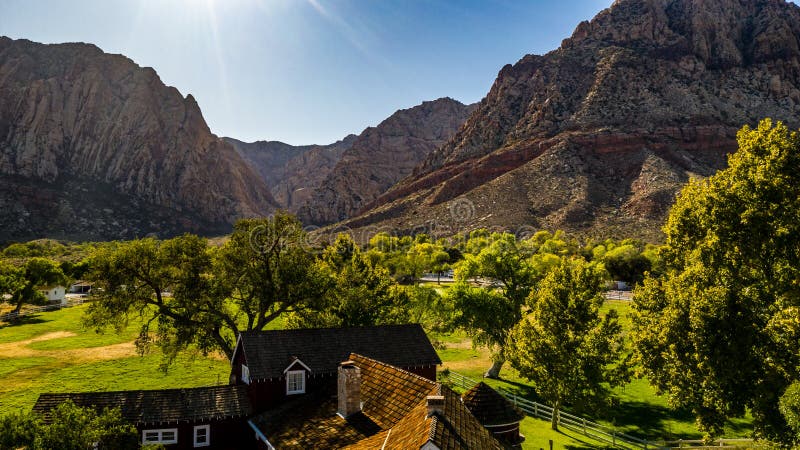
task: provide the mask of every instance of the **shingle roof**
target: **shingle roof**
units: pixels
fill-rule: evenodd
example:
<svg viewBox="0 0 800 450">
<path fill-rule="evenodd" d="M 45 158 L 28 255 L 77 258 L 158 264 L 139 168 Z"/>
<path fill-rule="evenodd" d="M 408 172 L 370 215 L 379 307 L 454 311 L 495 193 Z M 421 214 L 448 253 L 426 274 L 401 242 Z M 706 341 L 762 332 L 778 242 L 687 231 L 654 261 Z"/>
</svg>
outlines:
<svg viewBox="0 0 800 450">
<path fill-rule="evenodd" d="M 302 361 L 314 374 L 335 373 L 340 362 L 345 360 L 353 352 L 400 367 L 428 366 L 442 364 L 440 359 L 421 326 L 416 324 L 364 327 L 279 330 L 242 332 L 235 352 L 244 350 L 251 379 L 267 379 L 281 377 L 285 368 L 296 358 Z"/>
<path fill-rule="evenodd" d="M 464 406 L 457 394 L 440 384 L 376 360 L 352 353 L 349 358 L 360 368 L 362 411 L 345 419 L 336 415 L 337 403 L 334 383 L 323 393 L 305 395 L 253 419 L 253 423 L 264 433 L 275 448 L 288 449 L 314 448 L 391 449 L 419 448 L 431 439 L 440 449 L 502 449 L 501 445 L 478 422 Z M 440 416 L 427 417 L 426 396 L 440 394 L 445 396 L 444 413 Z"/>
<path fill-rule="evenodd" d="M 371 437 L 346 448 L 352 450 L 371 449 L 400 450 L 413 448 L 418 449 L 430 441 L 442 450 L 466 450 L 470 449 L 493 450 L 500 450 L 504 447 L 476 420 L 461 402 L 460 396 L 445 386 L 440 386 L 438 392 L 445 397 L 445 405 L 443 413 L 427 417 L 426 401 L 422 401 L 400 421 L 394 426 Z"/>
<path fill-rule="evenodd" d="M 195 388 L 162 390 L 143 390 L 131 391 L 41 394 L 33 408 L 34 412 L 41 413 L 47 421 L 51 409 L 69 399 L 81 407 L 111 408 L 120 407 L 122 416 L 128 421 L 135 424 L 188 421 L 192 422 L 206 420 L 248 416 L 253 412 L 247 393 L 246 386 L 231 386 L 227 385 Z"/>
<path fill-rule="evenodd" d="M 519 422 L 525 418 L 525 414 L 499 393 L 484 383 L 480 382 L 462 395 L 463 403 L 478 420 L 483 426 L 507 424 Z"/>
</svg>

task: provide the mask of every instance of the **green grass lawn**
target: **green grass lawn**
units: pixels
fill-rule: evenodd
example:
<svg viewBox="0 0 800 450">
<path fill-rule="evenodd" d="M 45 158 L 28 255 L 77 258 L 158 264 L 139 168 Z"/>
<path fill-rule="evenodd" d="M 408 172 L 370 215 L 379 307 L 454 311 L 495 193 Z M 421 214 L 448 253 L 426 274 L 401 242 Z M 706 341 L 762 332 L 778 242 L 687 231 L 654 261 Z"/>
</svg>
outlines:
<svg viewBox="0 0 800 450">
<path fill-rule="evenodd" d="M 665 398 L 658 395 L 646 379 L 633 379 L 630 383 L 615 389 L 614 394 L 619 401 L 619 405 L 591 414 L 584 414 L 590 419 L 632 435 L 654 441 L 659 440 L 698 439 L 703 436 L 696 428 L 693 417 L 689 411 L 677 411 L 669 407 Z M 532 400 L 542 402 L 529 382 L 506 364 L 501 372 L 501 380 L 482 379 L 484 371 L 491 365 L 487 349 L 472 349 L 470 337 L 463 333 L 455 333 L 450 335 L 432 334 L 431 338 L 440 345 L 438 352 L 444 362 L 443 367 L 477 380 L 482 380 L 491 386 L 509 391 Z M 536 443 L 524 443 L 524 449 L 549 448 L 547 439 L 554 439 L 555 448 L 586 448 L 587 443 L 574 442 L 579 434 L 566 434 L 553 432 L 548 422 L 532 419 L 526 419 L 524 427 L 536 438 Z M 724 437 L 729 438 L 749 437 L 752 430 L 752 418 L 730 420 L 726 425 Z M 603 305 L 602 312 L 613 308 L 618 311 L 623 329 L 630 330 L 630 301 L 609 300 Z M 594 442 L 592 448 L 603 447 L 600 443 Z M 557 442 L 563 442 L 564 447 L 558 447 Z M 553 436 L 559 437 L 560 441 L 555 440 Z"/>
<path fill-rule="evenodd" d="M 41 313 L 13 326 L 0 326 L 0 411 L 4 412 L 30 408 L 40 393 L 193 387 L 227 382 L 229 367 L 228 361 L 218 357 L 181 357 L 166 373 L 160 372 L 161 354 L 155 353 L 141 357 L 136 355 L 132 342 L 138 332 L 137 322 L 118 333 L 112 330 L 100 335 L 81 326 L 81 317 L 86 309 L 85 305 L 52 312 Z M 594 414 L 592 419 L 633 435 L 652 440 L 694 439 L 701 437 L 689 412 L 672 410 L 644 379 L 637 379 L 615 390 L 619 405 Z M 491 363 L 487 349 L 473 349 L 469 335 L 459 332 L 451 334 L 431 334 L 445 367 L 479 381 Z M 523 447 L 527 449 L 549 449 L 549 440 L 553 440 L 555 449 L 605 448 L 603 444 L 570 431 L 554 432 L 547 421 L 528 418 L 521 425 L 522 433 L 527 437 Z M 541 401 L 529 383 L 507 365 L 503 369 L 500 380 L 484 380 L 490 385 L 533 400 Z M 752 430 L 750 418 L 728 422 L 725 437 L 747 437 Z M 625 329 L 629 328 L 629 303 L 624 301 L 608 301 L 603 309 L 617 308 Z M 284 321 L 277 321 L 269 328 L 282 328 Z"/>
<path fill-rule="evenodd" d="M 69 392 L 192 387 L 227 382 L 229 371 L 229 362 L 223 358 L 201 357 L 182 357 L 165 373 L 159 370 L 162 355 L 155 353 L 141 357 L 136 355 L 132 342 L 137 332 L 137 324 L 133 323 L 119 334 L 114 329 L 100 335 L 81 326 L 81 316 L 86 309 L 85 305 L 27 317 L 23 322 L 13 325 L 0 326 L 0 411 L 7 412 L 30 409 L 41 392 Z"/>
</svg>

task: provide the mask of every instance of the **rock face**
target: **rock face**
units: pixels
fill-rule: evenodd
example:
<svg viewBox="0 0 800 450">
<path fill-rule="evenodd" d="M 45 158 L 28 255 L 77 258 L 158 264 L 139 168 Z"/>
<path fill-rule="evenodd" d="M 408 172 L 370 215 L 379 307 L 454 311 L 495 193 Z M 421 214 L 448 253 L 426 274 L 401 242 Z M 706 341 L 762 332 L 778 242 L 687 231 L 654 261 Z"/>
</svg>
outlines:
<svg viewBox="0 0 800 450">
<path fill-rule="evenodd" d="M 223 138 L 232 144 L 243 158 L 257 171 L 270 189 L 273 196 L 281 208 L 294 212 L 307 201 L 311 193 L 318 188 L 335 166 L 344 152 L 351 148 L 357 136 L 349 135 L 343 139 L 328 145 L 295 146 L 277 141 L 261 141 L 246 143 L 230 138 Z"/>
<path fill-rule="evenodd" d="M 443 98 L 410 108 L 398 111 L 375 127 L 366 128 L 343 154 L 332 170 L 309 196 L 306 202 L 296 210 L 300 219 L 306 223 L 320 225 L 333 223 L 352 216 L 407 175 L 435 149 L 450 139 L 466 120 L 477 105 L 466 105 L 449 98 Z"/>
<path fill-rule="evenodd" d="M 152 68 L 142 68 L 123 56 L 107 54 L 88 44 L 45 45 L 0 37 L 0 212 L 0 241 L 46 236 L 77 239 L 118 239 L 157 233 L 162 236 L 183 232 L 218 233 L 227 231 L 235 218 L 269 213 L 276 206 L 266 186 L 231 146 L 211 133 L 192 95 L 183 98 L 175 88 L 165 86 Z"/>
<path fill-rule="evenodd" d="M 403 230 L 437 228 L 429 231 L 445 233 L 481 226 L 509 229 L 558 228 L 591 234 L 639 236 L 656 240 L 666 213 L 680 187 L 692 176 L 706 176 L 725 166 L 725 155 L 736 149 L 735 134 L 740 127 L 768 116 L 795 128 L 800 125 L 800 8 L 783 0 L 619 0 L 588 22 L 581 23 L 560 48 L 543 56 L 527 55 L 515 64 L 503 67 L 489 93 L 455 136 L 431 154 L 409 176 L 377 199 L 364 214 L 343 224 L 354 228 L 376 225 Z"/>
</svg>

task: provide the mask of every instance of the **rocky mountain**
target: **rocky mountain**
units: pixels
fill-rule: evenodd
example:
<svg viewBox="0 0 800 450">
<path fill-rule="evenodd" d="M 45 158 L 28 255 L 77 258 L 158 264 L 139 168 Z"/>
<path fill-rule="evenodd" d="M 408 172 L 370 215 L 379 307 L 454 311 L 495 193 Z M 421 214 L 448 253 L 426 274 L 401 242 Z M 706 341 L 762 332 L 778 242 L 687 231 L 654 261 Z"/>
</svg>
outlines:
<svg viewBox="0 0 800 450">
<path fill-rule="evenodd" d="M 406 176 L 436 148 L 447 142 L 464 123 L 476 105 L 465 105 L 448 97 L 432 101 L 428 101 L 414 107 L 397 111 L 378 125 L 364 130 L 343 154 L 335 166 L 310 194 L 306 202 L 296 210 L 300 219 L 307 223 L 318 225 L 334 223 L 352 216 Z"/>
<path fill-rule="evenodd" d="M 0 37 L 0 241 L 35 238 L 43 236 L 76 239 L 118 239 L 157 233 L 162 236 L 188 231 L 204 233 L 226 233 L 235 218 L 269 213 L 276 205 L 265 184 L 230 145 L 211 133 L 193 96 L 183 97 L 177 89 L 165 86 L 153 69 L 140 67 L 124 56 L 107 54 L 91 44 L 46 45 Z"/>
<path fill-rule="evenodd" d="M 560 228 L 589 234 L 636 235 L 657 240 L 667 210 L 681 186 L 691 177 L 706 177 L 725 165 L 725 155 L 736 148 L 735 133 L 743 124 L 755 124 L 764 116 L 783 121 L 795 128 L 800 125 L 800 8 L 783 0 L 620 0 L 577 28 L 559 48 L 543 56 L 527 55 L 515 64 L 503 67 L 491 89 L 460 130 L 414 169 L 413 173 L 377 199 L 364 214 L 341 225 L 356 228 L 372 225 L 404 230 L 413 229 L 444 233 L 481 226 L 509 229 Z"/>
<path fill-rule="evenodd" d="M 349 135 L 343 139 L 328 145 L 293 146 L 279 141 L 259 141 L 251 143 L 245 143 L 232 138 L 222 138 L 234 146 L 237 151 L 260 175 L 270 189 L 273 196 L 281 208 L 294 212 L 307 201 L 312 191 L 319 187 L 341 158 L 343 153 L 351 148 L 357 136 Z"/>
</svg>

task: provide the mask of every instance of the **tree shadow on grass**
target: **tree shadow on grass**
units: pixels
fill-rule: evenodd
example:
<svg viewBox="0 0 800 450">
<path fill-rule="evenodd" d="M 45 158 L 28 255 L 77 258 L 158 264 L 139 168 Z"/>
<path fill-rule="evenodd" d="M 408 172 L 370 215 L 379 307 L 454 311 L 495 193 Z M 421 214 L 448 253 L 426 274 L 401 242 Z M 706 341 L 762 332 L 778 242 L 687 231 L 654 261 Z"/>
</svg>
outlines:
<svg viewBox="0 0 800 450">
<path fill-rule="evenodd" d="M 542 401 L 532 386 L 523 383 L 510 380 L 502 378 L 499 378 L 496 380 L 512 386 L 501 386 L 504 390 L 515 395 L 525 398 L 532 401 L 540 402 Z"/>
<path fill-rule="evenodd" d="M 624 402 L 615 408 L 604 411 L 599 418 L 614 425 L 615 427 L 624 428 L 628 434 L 653 440 L 662 439 L 670 440 L 685 439 L 694 439 L 699 437 L 699 431 L 688 432 L 675 432 L 668 421 L 675 421 L 692 423 L 695 419 L 689 410 L 676 410 L 661 406 L 638 401 Z"/>
<path fill-rule="evenodd" d="M 9 322 L 0 322 L 0 329 L 14 327 L 22 325 L 38 324 L 50 321 L 42 318 L 40 314 L 33 314 L 29 315 L 23 316 Z"/>
</svg>

